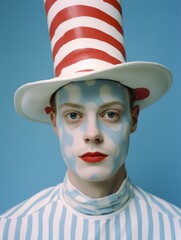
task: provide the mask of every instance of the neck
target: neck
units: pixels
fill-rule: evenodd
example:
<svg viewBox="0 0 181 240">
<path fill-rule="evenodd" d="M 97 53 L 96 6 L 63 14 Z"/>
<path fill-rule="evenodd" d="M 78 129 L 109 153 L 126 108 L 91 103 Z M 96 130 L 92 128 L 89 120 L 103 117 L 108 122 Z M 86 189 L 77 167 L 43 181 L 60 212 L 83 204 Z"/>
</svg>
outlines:
<svg viewBox="0 0 181 240">
<path fill-rule="evenodd" d="M 109 195 L 114 193 L 118 191 L 118 190 L 122 184 L 126 176 L 125 164 L 123 166 L 119 168 L 117 172 L 110 178 L 106 180 L 102 181 L 85 181 L 85 180 L 80 178 L 75 174 L 72 171 L 68 170 L 68 176 L 71 183 L 80 191 L 87 196 L 91 198 L 101 198 Z"/>
</svg>

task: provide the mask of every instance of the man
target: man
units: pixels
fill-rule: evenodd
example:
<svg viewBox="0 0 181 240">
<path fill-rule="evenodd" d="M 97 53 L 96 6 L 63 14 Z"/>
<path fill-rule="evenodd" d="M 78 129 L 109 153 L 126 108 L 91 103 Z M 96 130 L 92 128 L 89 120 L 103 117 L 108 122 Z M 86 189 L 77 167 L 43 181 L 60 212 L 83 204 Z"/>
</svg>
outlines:
<svg viewBox="0 0 181 240">
<path fill-rule="evenodd" d="M 164 67 L 158 64 L 150 63 L 125 63 L 125 54 L 123 42 L 122 26 L 119 22 L 121 14 L 121 7 L 118 1 L 75 1 L 55 1 L 51 0 L 45 2 L 49 25 L 56 78 L 46 81 L 41 81 L 24 85 L 16 92 L 15 99 L 16 110 L 21 114 L 36 121 L 51 122 L 59 139 L 62 156 L 67 166 L 67 172 L 64 182 L 54 187 L 43 190 L 28 200 L 16 206 L 0 217 L 0 239 L 119 239 L 181 239 L 181 211 L 176 207 L 146 192 L 132 184 L 125 169 L 125 162 L 129 147 L 130 134 L 136 130 L 138 119 L 139 111 L 156 101 L 169 89 L 171 82 L 170 72 Z"/>
<path fill-rule="evenodd" d="M 127 89 L 121 85 L 115 82 L 107 80 L 100 80 L 94 81 L 90 81 L 75 83 L 71 83 L 61 89 L 56 93 L 55 98 L 56 114 L 52 115 L 52 122 L 56 133 L 59 135 L 61 151 L 68 168 L 68 173 L 69 179 L 74 185 L 78 189 L 85 194 L 94 198 L 98 198 L 106 196 L 117 191 L 121 185 L 126 175 L 124 164 L 128 150 L 130 132 L 135 131 L 139 110 L 139 106 L 132 107 L 132 96 L 130 97 Z"/>
</svg>

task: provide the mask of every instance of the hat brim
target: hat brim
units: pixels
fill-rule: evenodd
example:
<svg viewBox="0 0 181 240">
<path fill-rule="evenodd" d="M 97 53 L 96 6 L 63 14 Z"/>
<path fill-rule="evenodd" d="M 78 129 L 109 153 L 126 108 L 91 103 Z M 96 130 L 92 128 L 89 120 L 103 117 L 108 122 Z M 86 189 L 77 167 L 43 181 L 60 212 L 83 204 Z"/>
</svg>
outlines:
<svg viewBox="0 0 181 240">
<path fill-rule="evenodd" d="M 97 71 L 75 73 L 71 75 L 62 76 L 47 80 L 43 80 L 26 84 L 17 89 L 15 93 L 14 99 L 15 107 L 16 111 L 21 115 L 31 120 L 40 122 L 45 123 L 50 123 L 50 117 L 46 114 L 45 109 L 49 105 L 49 101 L 53 93 L 61 87 L 71 82 L 91 80 L 94 79 L 107 79 L 117 81 L 126 86 L 130 88 L 144 88 L 148 89 L 150 93 L 148 97 L 142 100 L 137 101 L 134 103 L 139 105 L 141 110 L 149 106 L 155 102 L 168 91 L 171 86 L 172 80 L 172 76 L 170 72 L 167 68 L 162 65 L 156 63 L 148 62 L 129 62 L 118 65 L 115 65 L 110 68 Z"/>
</svg>

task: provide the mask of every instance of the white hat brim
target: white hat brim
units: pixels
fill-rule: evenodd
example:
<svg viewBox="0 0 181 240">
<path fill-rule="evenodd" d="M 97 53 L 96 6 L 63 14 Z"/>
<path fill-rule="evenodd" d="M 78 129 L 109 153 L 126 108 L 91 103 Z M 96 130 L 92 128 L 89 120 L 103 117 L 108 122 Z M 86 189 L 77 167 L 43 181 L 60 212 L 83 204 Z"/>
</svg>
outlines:
<svg viewBox="0 0 181 240">
<path fill-rule="evenodd" d="M 50 123 L 50 119 L 45 111 L 45 107 L 49 106 L 49 102 L 51 97 L 53 93 L 63 86 L 71 82 L 91 80 L 94 79 L 107 79 L 117 81 L 124 85 L 134 89 L 135 88 L 145 88 L 149 90 L 150 94 L 146 99 L 137 101 L 134 103 L 139 105 L 140 109 L 144 109 L 155 102 L 168 91 L 171 86 L 172 80 L 172 76 L 170 72 L 167 68 L 162 65 L 156 63 L 148 62 L 127 62 L 119 65 L 115 65 L 110 68 L 97 71 L 87 72 L 81 72 L 70 75 L 63 76 L 54 78 L 47 80 L 43 80 L 26 84 L 22 86 L 15 92 L 14 101 L 16 111 L 21 115 L 31 120 L 40 122 L 45 123 Z"/>
</svg>

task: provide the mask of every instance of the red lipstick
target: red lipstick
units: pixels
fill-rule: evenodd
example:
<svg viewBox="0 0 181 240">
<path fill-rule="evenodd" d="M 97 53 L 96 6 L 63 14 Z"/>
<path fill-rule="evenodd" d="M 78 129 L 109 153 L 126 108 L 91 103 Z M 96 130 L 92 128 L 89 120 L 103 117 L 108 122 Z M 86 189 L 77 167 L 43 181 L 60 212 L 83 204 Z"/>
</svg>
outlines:
<svg viewBox="0 0 181 240">
<path fill-rule="evenodd" d="M 90 152 L 86 153 L 79 157 L 83 160 L 83 161 L 93 163 L 95 163 L 103 161 L 103 160 L 108 156 L 104 154 L 99 152 Z"/>
</svg>

